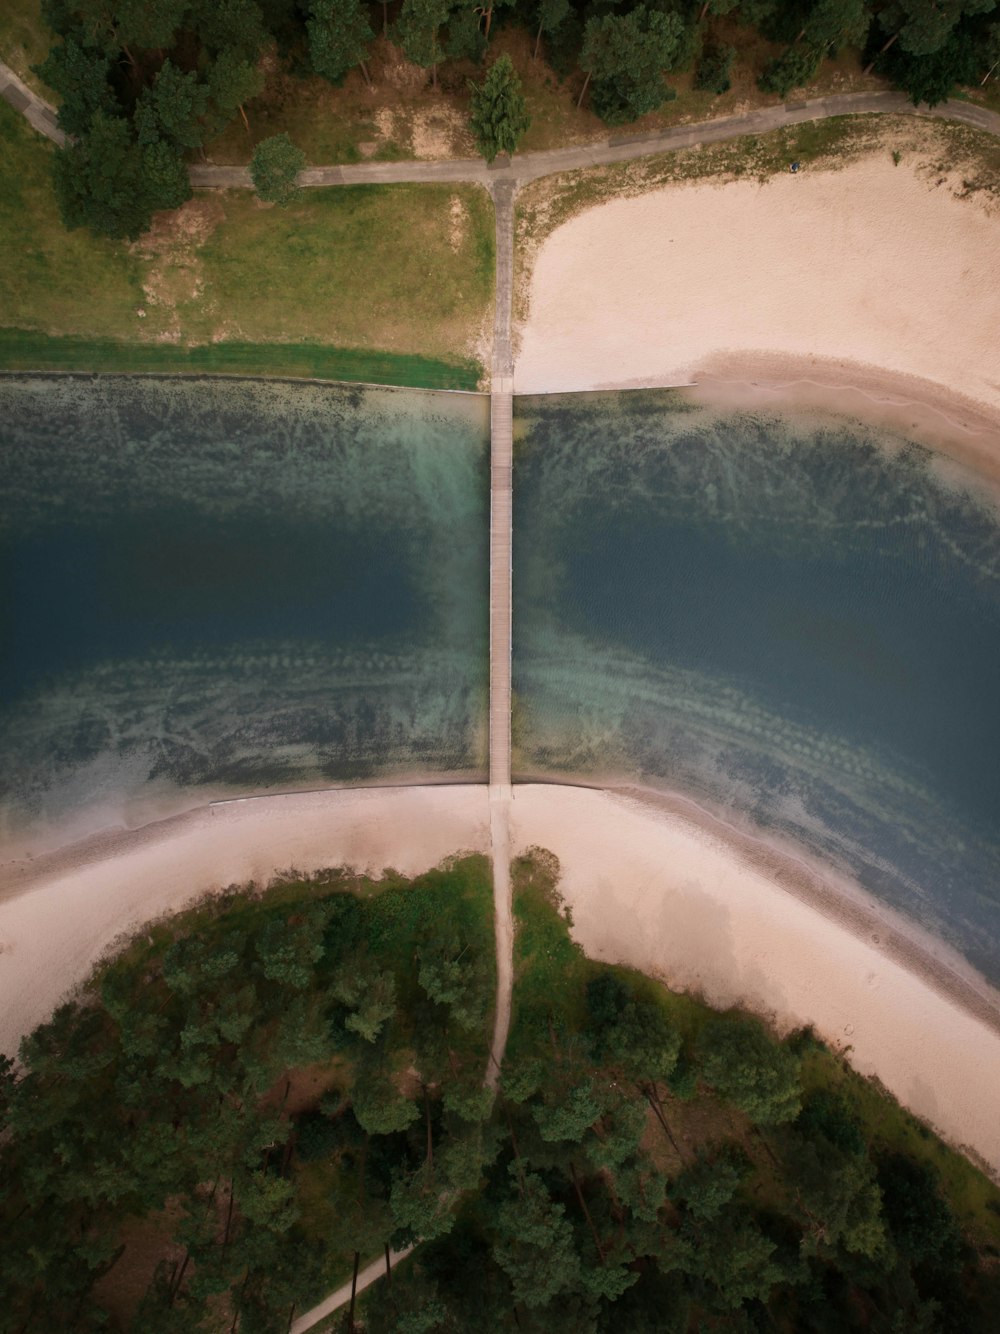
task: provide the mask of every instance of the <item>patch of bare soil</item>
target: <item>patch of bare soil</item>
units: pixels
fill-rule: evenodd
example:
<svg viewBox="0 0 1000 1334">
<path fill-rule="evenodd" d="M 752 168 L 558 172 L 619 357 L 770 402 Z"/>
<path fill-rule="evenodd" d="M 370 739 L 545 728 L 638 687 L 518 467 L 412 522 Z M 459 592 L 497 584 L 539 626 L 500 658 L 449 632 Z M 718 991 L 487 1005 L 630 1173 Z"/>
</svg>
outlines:
<svg viewBox="0 0 1000 1334">
<path fill-rule="evenodd" d="M 155 214 L 151 229 L 134 244 L 134 252 L 149 262 L 142 283 L 146 304 L 167 315 L 166 329 L 158 337 L 163 341 L 179 341 L 181 334 L 180 322 L 175 310 L 178 304 L 195 300 L 203 294 L 204 284 L 198 252 L 225 217 L 224 204 L 215 196 L 202 196 L 188 201 L 177 210 Z"/>
</svg>

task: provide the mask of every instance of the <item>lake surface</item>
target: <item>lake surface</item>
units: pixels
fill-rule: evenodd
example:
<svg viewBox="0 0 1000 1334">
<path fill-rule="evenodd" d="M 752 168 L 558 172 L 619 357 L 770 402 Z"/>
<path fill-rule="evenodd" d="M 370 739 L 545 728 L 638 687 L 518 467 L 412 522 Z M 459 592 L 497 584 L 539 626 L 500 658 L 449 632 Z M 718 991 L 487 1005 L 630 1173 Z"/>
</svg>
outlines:
<svg viewBox="0 0 1000 1334">
<path fill-rule="evenodd" d="M 488 401 L 470 396 L 273 382 L 106 377 L 0 377 L 2 492 L 0 506 L 0 825 L 8 840 L 59 828 L 59 841 L 120 818 L 133 823 L 217 795 L 421 776 L 483 779 L 486 762 L 488 527 Z"/>
<path fill-rule="evenodd" d="M 766 415 L 696 406 L 677 390 L 518 399 L 515 410 L 514 627 L 515 775 L 613 777 L 681 791 L 743 826 L 749 821 L 805 847 L 954 944 L 995 982 L 1000 979 L 1000 517 L 995 498 L 974 477 L 912 444 L 847 420 L 795 412 Z"/>
</svg>

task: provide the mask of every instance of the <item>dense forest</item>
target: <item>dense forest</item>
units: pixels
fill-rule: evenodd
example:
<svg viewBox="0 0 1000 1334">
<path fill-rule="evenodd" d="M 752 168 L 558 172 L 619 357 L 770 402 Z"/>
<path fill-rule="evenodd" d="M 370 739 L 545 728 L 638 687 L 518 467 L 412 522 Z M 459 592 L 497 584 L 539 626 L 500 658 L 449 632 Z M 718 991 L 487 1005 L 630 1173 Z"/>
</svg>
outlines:
<svg viewBox="0 0 1000 1334">
<path fill-rule="evenodd" d="M 436 83 L 439 67 L 492 65 L 490 41 L 506 25 L 522 26 L 561 80 L 573 75 L 596 114 L 611 127 L 632 121 L 671 99 L 670 72 L 693 70 L 695 86 L 719 95 L 728 89 L 736 52 L 718 26 L 736 23 L 755 30 L 779 51 L 759 75 L 760 90 L 783 97 L 814 79 L 822 59 L 846 47 L 859 49 L 862 62 L 919 102 L 938 103 L 957 87 L 979 85 L 1000 63 L 1000 2 L 992 0 L 606 0 L 310 0 L 43 0 L 43 11 L 55 40 L 37 74 L 61 97 L 59 120 L 75 142 L 55 157 L 55 186 L 65 222 L 113 236 L 134 238 L 148 226 L 154 210 L 175 208 L 190 196 L 186 159 L 244 110 L 263 87 L 262 60 L 272 52 L 294 76 L 316 76 L 338 85 L 353 69 L 369 80 L 368 55 L 376 34 L 387 37 Z M 514 102 L 507 137 L 486 135 L 487 151 L 507 151 L 526 124 L 512 71 L 503 79 Z M 290 175 L 299 161 L 287 140 L 270 151 L 287 153 Z"/>
<path fill-rule="evenodd" d="M 419 1248 L 345 1312 L 345 1328 L 417 1334 L 482 1328 L 583 1333 L 609 1330 L 992 1331 L 1000 1318 L 1000 1191 L 807 1032 L 779 1042 L 760 1021 L 735 1011 L 721 1016 L 638 975 L 590 962 L 571 941 L 552 859 L 541 853 L 516 864 L 515 1010 L 497 1098 L 483 1087 L 495 983 L 488 864 L 470 857 L 408 883 L 390 875 L 376 882 L 337 872 L 227 893 L 146 929 L 26 1041 L 2 1077 L 0 1330 L 285 1331 L 300 1311 L 388 1245 Z"/>
</svg>

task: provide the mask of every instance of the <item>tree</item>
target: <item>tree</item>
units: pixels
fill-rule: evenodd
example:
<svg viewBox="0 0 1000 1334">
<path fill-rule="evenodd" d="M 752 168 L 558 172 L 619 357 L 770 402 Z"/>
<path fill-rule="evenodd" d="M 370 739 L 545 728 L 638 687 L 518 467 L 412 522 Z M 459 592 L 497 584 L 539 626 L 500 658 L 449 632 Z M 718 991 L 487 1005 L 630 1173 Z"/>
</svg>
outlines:
<svg viewBox="0 0 1000 1334">
<path fill-rule="evenodd" d="M 823 51 L 836 51 L 845 45 L 863 45 L 871 20 L 871 12 L 866 0 L 816 0 L 806 16 L 795 40 L 796 44 L 804 40 L 808 46 Z"/>
<path fill-rule="evenodd" d="M 721 1097 L 739 1107 L 757 1124 L 768 1125 L 794 1119 L 799 1112 L 801 1089 L 799 1078 L 799 1063 L 795 1056 L 771 1037 L 759 1021 L 749 1018 L 710 1020 L 701 1031 L 696 1044 L 703 1078 Z"/>
<path fill-rule="evenodd" d="M 559 28 L 568 16 L 570 11 L 570 5 L 569 0 L 539 0 L 537 12 L 538 25 L 533 55 L 534 60 L 538 58 L 541 39 L 543 33 L 552 34 Z"/>
<path fill-rule="evenodd" d="M 573 1234 L 562 1205 L 553 1202 L 541 1178 L 533 1174 L 526 1174 L 518 1191 L 501 1205 L 497 1217 L 497 1240 L 493 1248 L 494 1257 L 511 1281 L 514 1301 L 531 1308 L 546 1306 L 557 1294 L 575 1288 L 580 1272 L 579 1260 L 573 1244 Z"/>
<path fill-rule="evenodd" d="M 258 195 L 263 200 L 283 205 L 290 202 L 297 194 L 296 177 L 306 164 L 305 154 L 292 143 L 287 134 L 281 133 L 260 142 L 254 150 L 249 167 L 251 179 Z"/>
<path fill-rule="evenodd" d="M 498 153 L 513 154 L 519 141 L 530 125 L 520 81 L 508 55 L 504 54 L 492 65 L 482 85 L 470 84 L 472 95 L 470 124 L 476 139 L 478 148 L 488 163 L 493 163 Z"/>
<path fill-rule="evenodd" d="M 306 24 L 311 62 L 315 72 L 335 86 L 342 82 L 348 71 L 356 66 L 360 67 L 366 82 L 371 86 L 371 78 L 364 59 L 374 35 L 360 0 L 313 0 L 310 9 L 310 17 Z"/>
<path fill-rule="evenodd" d="M 922 56 L 933 54 L 942 47 L 963 16 L 989 12 L 994 6 L 996 0 L 890 0 L 878 11 L 877 21 L 880 28 L 890 35 L 864 71 L 869 74 L 878 59 L 894 46 L 897 41 L 909 55 Z"/>
<path fill-rule="evenodd" d="M 421 67 L 432 71 L 432 83 L 436 87 L 437 81 L 436 68 L 443 55 L 440 39 L 441 28 L 447 20 L 450 7 L 449 0 L 404 0 L 400 16 L 396 24 L 395 35 L 408 59 Z"/>
<path fill-rule="evenodd" d="M 782 1269 L 773 1259 L 777 1244 L 764 1234 L 754 1220 L 738 1210 L 724 1210 L 712 1223 L 701 1228 L 691 1256 L 690 1267 L 703 1296 L 711 1306 L 724 1311 L 734 1311 L 751 1301 L 766 1302 L 774 1285 L 784 1277 Z"/>
<path fill-rule="evenodd" d="M 204 127 L 200 122 L 207 109 L 209 92 L 193 72 L 183 72 L 168 59 L 164 63 L 150 87 L 143 90 L 136 107 L 135 123 L 139 144 L 147 145 L 163 140 L 176 150 L 201 146 L 204 136 Z"/>
<path fill-rule="evenodd" d="M 886 1236 L 881 1210 L 882 1199 L 873 1168 L 866 1155 L 843 1151 L 821 1136 L 811 1141 L 793 1133 L 785 1146 L 782 1156 L 787 1178 L 793 1192 L 793 1212 L 804 1233 L 803 1254 L 829 1256 L 838 1248 L 873 1259 L 885 1256 Z"/>
<path fill-rule="evenodd" d="M 379 969 L 370 960 L 349 965 L 331 987 L 331 994 L 352 1011 L 344 1021 L 345 1028 L 359 1034 L 366 1042 L 374 1043 L 388 1019 L 392 1017 L 396 1009 L 395 981 L 391 971 Z"/>
<path fill-rule="evenodd" d="M 671 1200 L 682 1205 L 693 1218 L 700 1222 L 712 1222 L 730 1204 L 750 1168 L 748 1160 L 739 1151 L 729 1151 L 711 1159 L 703 1156 L 679 1175 L 669 1191 Z"/>
<path fill-rule="evenodd" d="M 784 98 L 793 88 L 803 86 L 811 82 L 817 72 L 821 58 L 821 53 L 813 47 L 799 46 L 791 46 L 781 55 L 767 65 L 758 80 L 758 87 L 764 92 L 774 93 Z"/>
<path fill-rule="evenodd" d="M 622 124 L 635 119 L 676 95 L 664 82 L 662 71 L 669 68 L 677 55 L 684 30 L 684 23 L 677 14 L 649 11 L 641 4 L 627 14 L 591 18 L 586 25 L 580 63 L 587 76 L 579 101 L 593 78 L 592 102 L 597 115 L 608 125 Z"/>
<path fill-rule="evenodd" d="M 57 122 L 68 135 L 86 134 L 97 110 L 113 116 L 118 110 L 109 78 L 112 66 L 111 54 L 105 49 L 90 41 L 81 33 L 71 32 L 59 43 L 52 46 L 45 60 L 33 70 L 61 98 Z"/>
<path fill-rule="evenodd" d="M 206 75 L 208 96 L 217 113 L 221 128 L 235 112 L 239 111 L 245 126 L 249 126 L 243 106 L 261 91 L 265 77 L 251 61 L 243 57 L 238 49 L 229 49 L 221 52 L 209 68 Z"/>
<path fill-rule="evenodd" d="M 63 221 L 68 228 L 87 227 L 96 234 L 118 239 L 135 240 L 149 225 L 154 211 L 161 206 L 160 198 L 147 178 L 144 154 L 132 138 L 128 122 L 99 110 L 94 117 L 88 134 L 65 148 L 58 149 L 54 156 L 54 183 L 56 196 Z"/>
<path fill-rule="evenodd" d="M 735 47 L 711 43 L 705 46 L 698 64 L 694 87 L 720 95 L 728 91 L 731 86 L 730 71 L 736 54 Z"/>
</svg>

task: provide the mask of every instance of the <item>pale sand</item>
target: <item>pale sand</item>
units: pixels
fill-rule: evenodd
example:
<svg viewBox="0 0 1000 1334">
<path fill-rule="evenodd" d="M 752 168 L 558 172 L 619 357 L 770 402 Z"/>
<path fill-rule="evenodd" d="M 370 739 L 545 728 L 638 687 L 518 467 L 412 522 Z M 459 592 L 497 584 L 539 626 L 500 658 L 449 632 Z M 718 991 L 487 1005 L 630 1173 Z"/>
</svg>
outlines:
<svg viewBox="0 0 1000 1334">
<path fill-rule="evenodd" d="M 562 868 L 560 887 L 573 914 L 573 935 L 593 958 L 624 963 L 661 979 L 672 988 L 700 992 L 713 1007 L 745 1006 L 774 1020 L 782 1031 L 810 1023 L 827 1042 L 850 1052 L 850 1062 L 860 1073 L 877 1075 L 902 1103 L 935 1127 L 946 1140 L 977 1155 L 997 1175 L 1000 1167 L 1000 996 L 953 952 L 902 921 L 851 886 L 833 884 L 806 863 L 771 844 L 726 829 L 684 800 L 545 785 L 516 786 L 510 814 L 514 853 L 535 845 L 557 854 Z"/>
<path fill-rule="evenodd" d="M 574 914 L 574 934 L 593 957 L 628 963 L 677 987 L 698 990 L 714 1005 L 745 1004 L 787 1027 L 811 1022 L 825 1039 L 846 1049 L 859 1071 L 876 1074 L 906 1105 L 1000 1173 L 1000 997 L 951 951 L 879 907 L 851 885 L 833 884 L 797 856 L 719 824 L 682 798 L 526 784 L 513 788 L 511 851 L 542 845 L 556 853 L 563 867 L 562 888 Z M 460 851 L 488 851 L 490 844 L 489 796 L 485 785 L 344 791 L 246 800 L 218 805 L 42 860 L 0 891 L 0 1050 L 13 1052 L 21 1035 L 45 1017 L 120 935 L 210 889 L 269 877 L 292 866 L 304 872 L 341 864 L 376 872 L 389 865 L 411 876 Z"/>
<path fill-rule="evenodd" d="M 410 877 L 461 851 L 488 852 L 490 844 L 489 805 L 485 786 L 463 785 L 344 790 L 233 801 L 210 806 L 130 833 L 116 833 L 49 857 L 0 881 L 0 1051 L 15 1054 L 20 1037 L 48 1016 L 66 992 L 85 979 L 112 942 L 156 916 L 176 910 L 206 891 L 251 881 L 266 883 L 278 872 L 292 868 L 303 872 L 342 865 L 376 873 L 390 866 Z"/>
<path fill-rule="evenodd" d="M 521 331 L 514 390 L 522 394 L 686 383 L 707 371 L 726 376 L 749 357 L 767 357 L 772 366 L 814 367 L 814 378 L 849 382 L 910 376 L 911 398 L 925 398 L 928 385 L 959 393 L 991 415 L 1000 412 L 1000 258 L 1000 209 L 979 197 L 956 199 L 950 182 L 939 186 L 907 165 L 893 166 L 888 148 L 837 170 L 805 169 L 759 182 L 679 183 L 590 208 L 556 229 L 541 245 L 531 278 L 529 316 Z"/>
</svg>

